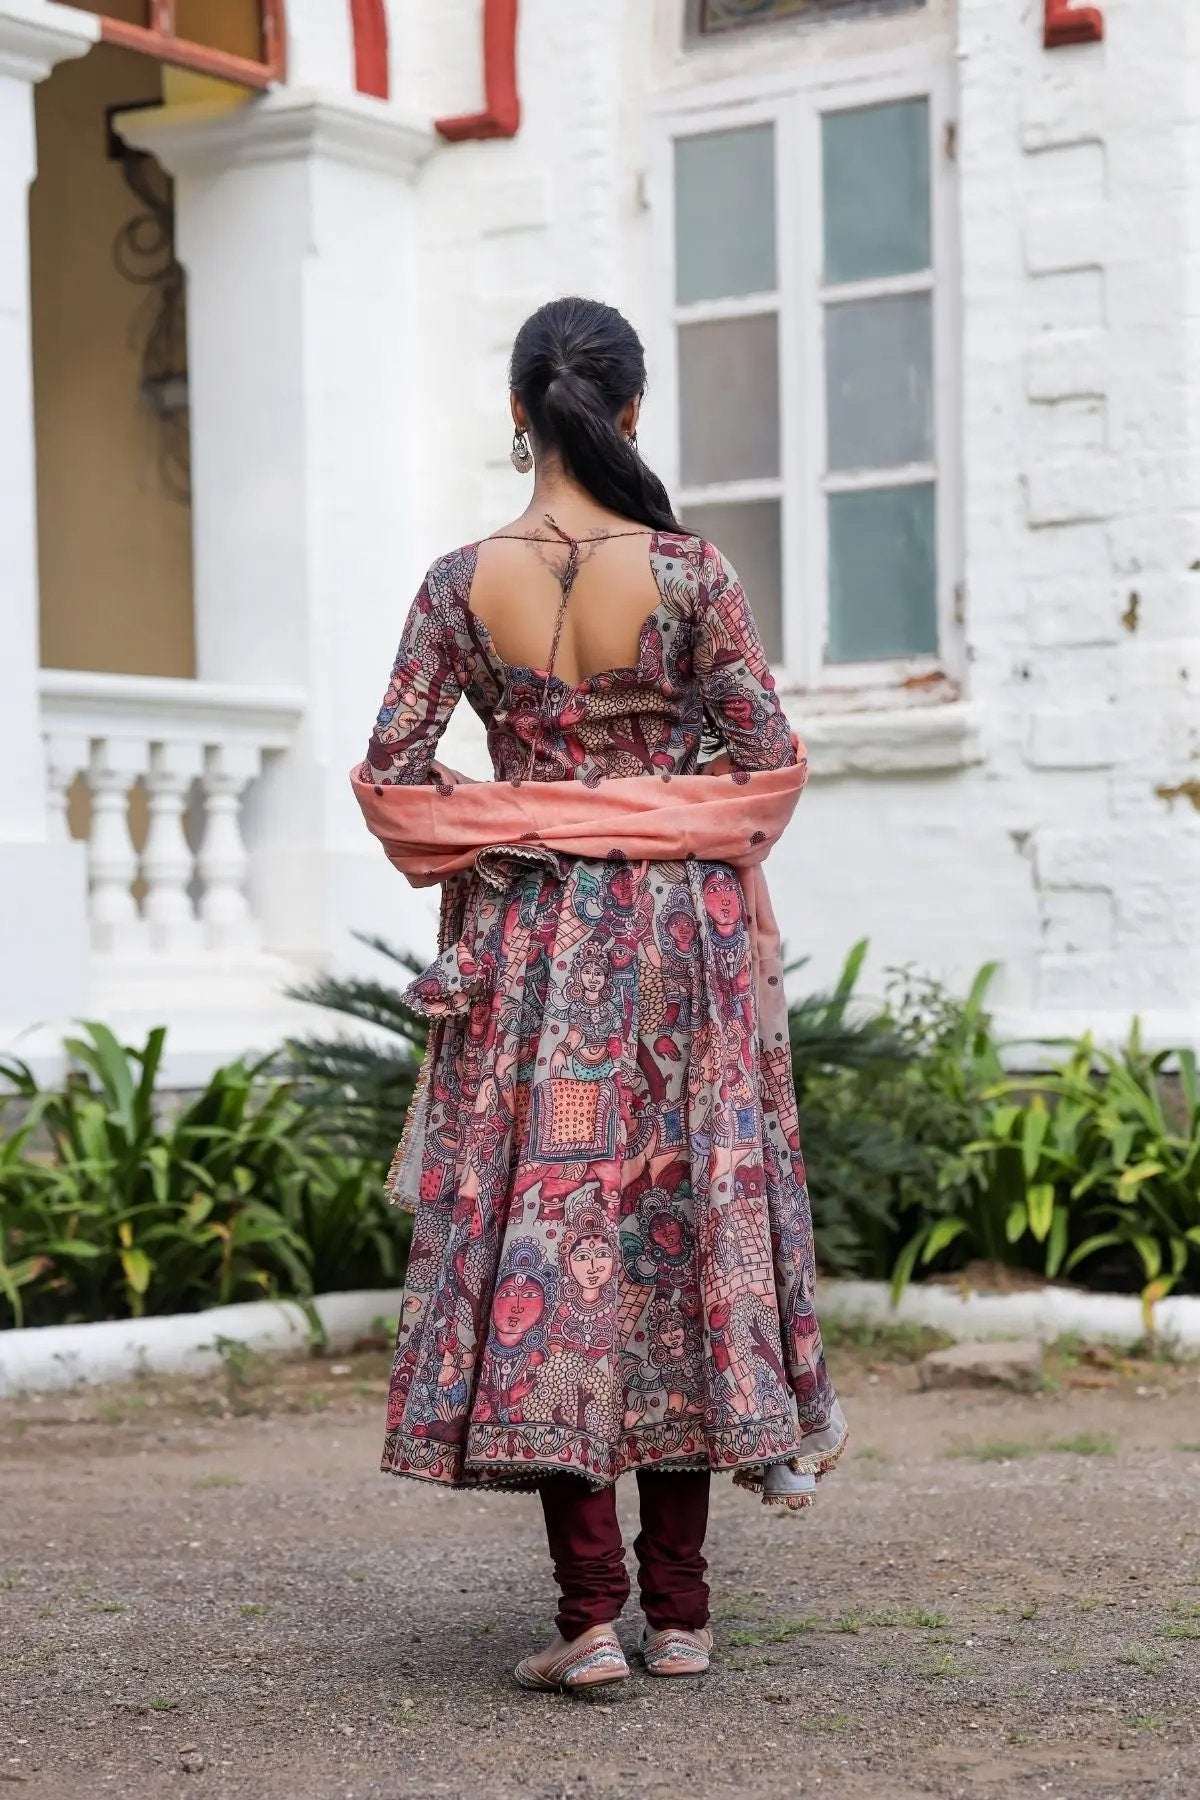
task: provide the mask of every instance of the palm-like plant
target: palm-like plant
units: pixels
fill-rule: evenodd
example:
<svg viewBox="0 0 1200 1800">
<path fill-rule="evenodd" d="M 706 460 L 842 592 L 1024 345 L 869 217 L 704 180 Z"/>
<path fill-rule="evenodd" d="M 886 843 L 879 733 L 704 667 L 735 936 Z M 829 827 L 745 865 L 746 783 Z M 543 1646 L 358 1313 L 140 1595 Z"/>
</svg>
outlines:
<svg viewBox="0 0 1200 1800">
<path fill-rule="evenodd" d="M 365 1028 L 353 1034 L 308 1035 L 287 1041 L 282 1055 L 288 1074 L 305 1088 L 328 1130 L 361 1157 L 386 1164 L 398 1140 L 419 1071 L 427 1037 L 426 1022 L 403 1001 L 401 987 L 383 980 L 326 976 L 289 990 L 289 997 L 326 1009 Z M 411 976 L 419 974 L 425 965 L 417 958 L 372 935 L 356 934 L 359 941 Z"/>
</svg>

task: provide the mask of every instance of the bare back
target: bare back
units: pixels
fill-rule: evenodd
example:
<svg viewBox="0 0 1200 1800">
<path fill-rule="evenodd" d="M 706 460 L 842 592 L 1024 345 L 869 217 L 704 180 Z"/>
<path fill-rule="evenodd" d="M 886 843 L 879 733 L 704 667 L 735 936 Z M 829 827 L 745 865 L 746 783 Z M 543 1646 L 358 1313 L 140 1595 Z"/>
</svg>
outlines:
<svg viewBox="0 0 1200 1800">
<path fill-rule="evenodd" d="M 550 668 L 567 684 L 580 684 L 602 674 L 637 666 L 642 628 L 662 599 L 650 562 L 651 530 L 615 520 L 611 526 L 576 538 L 557 528 L 547 515 L 545 523 L 527 522 L 479 543 L 469 609 L 485 625 L 497 654 L 508 666 L 542 672 Z"/>
</svg>

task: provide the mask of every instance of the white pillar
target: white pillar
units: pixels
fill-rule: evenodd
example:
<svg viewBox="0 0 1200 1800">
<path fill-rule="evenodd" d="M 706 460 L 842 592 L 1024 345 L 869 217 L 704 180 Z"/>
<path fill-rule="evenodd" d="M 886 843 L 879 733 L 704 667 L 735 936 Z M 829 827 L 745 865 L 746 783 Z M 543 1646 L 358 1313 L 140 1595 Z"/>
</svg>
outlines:
<svg viewBox="0 0 1200 1800">
<path fill-rule="evenodd" d="M 41 737 L 38 682 L 39 670 L 37 540 L 29 277 L 28 188 L 36 168 L 33 88 L 58 61 L 84 54 L 98 36 L 97 19 L 45 0 L 0 0 L 0 1045 L 18 1028 L 80 1010 L 86 994 L 88 942 L 83 846 L 51 840 L 47 814 L 47 775 Z"/>
<path fill-rule="evenodd" d="M 270 766 L 250 802 L 248 826 L 255 904 L 271 947 L 313 961 L 345 947 L 347 925 L 388 927 L 379 911 L 400 899 L 366 837 L 348 792 L 347 769 L 362 754 L 409 597 L 402 586 L 415 445 L 412 181 L 433 140 L 430 127 L 374 99 L 282 89 L 224 113 L 196 107 L 130 114 L 119 123 L 126 140 L 153 153 L 175 177 L 177 249 L 187 271 L 197 672 L 206 679 L 299 687 L 310 701 L 294 747 Z M 377 898 L 355 912 L 364 882 Z"/>
</svg>

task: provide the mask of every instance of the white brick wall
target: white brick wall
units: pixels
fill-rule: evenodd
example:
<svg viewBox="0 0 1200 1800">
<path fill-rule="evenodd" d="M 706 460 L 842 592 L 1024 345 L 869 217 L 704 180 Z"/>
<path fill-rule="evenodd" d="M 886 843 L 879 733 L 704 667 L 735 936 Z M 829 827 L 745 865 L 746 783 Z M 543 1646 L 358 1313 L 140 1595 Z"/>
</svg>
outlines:
<svg viewBox="0 0 1200 1800">
<path fill-rule="evenodd" d="M 680 51 L 680 0 L 524 0 L 519 54 L 524 126 L 515 142 L 443 148 L 423 173 L 412 380 L 421 390 L 421 541 L 406 548 L 414 582 L 430 555 L 518 512 L 526 490 L 509 471 L 504 362 L 515 326 L 550 293 L 586 289 L 623 304 L 654 339 L 648 264 L 653 221 L 644 211 L 645 113 L 656 91 L 755 68 L 776 73 L 789 56 L 874 54 L 918 33 L 958 65 L 961 229 L 963 507 L 968 683 L 987 753 L 981 767 L 913 775 L 818 777 L 774 866 L 786 937 L 827 976 L 856 936 L 871 936 L 877 966 L 904 961 L 960 982 L 985 958 L 1003 961 L 999 998 L 1013 1023 L 1050 1032 L 1085 1023 L 1115 1034 L 1137 1010 L 1164 1034 L 1200 1036 L 1200 804 L 1200 652 L 1200 7 L 1192 0 L 1105 0 L 1106 43 L 1046 53 L 1040 41 L 1041 1 L 933 0 L 923 12 L 766 35 L 747 32 L 697 54 Z M 396 98 L 427 111 L 468 110 L 479 101 L 479 0 L 441 0 L 437 9 L 395 0 L 392 10 Z M 650 398 L 647 440 L 670 429 Z M 471 731 L 459 726 L 451 745 L 470 755 Z M 805 701 L 789 701 L 803 731 Z"/>
</svg>

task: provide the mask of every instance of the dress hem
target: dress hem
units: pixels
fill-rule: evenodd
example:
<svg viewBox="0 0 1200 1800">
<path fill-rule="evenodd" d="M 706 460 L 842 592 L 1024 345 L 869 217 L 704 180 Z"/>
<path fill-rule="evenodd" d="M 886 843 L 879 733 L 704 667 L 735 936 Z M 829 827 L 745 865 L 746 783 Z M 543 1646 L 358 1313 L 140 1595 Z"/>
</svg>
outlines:
<svg viewBox="0 0 1200 1800">
<path fill-rule="evenodd" d="M 612 1476 L 604 1477 L 556 1460 L 506 1465 L 476 1458 L 467 1461 L 458 1475 L 439 1475 L 411 1466 L 401 1466 L 385 1457 L 380 1464 L 380 1473 L 403 1479 L 411 1479 L 450 1491 L 474 1493 L 501 1492 L 514 1493 L 535 1491 L 540 1480 L 556 1473 L 572 1476 L 594 1490 L 615 1486 L 622 1476 L 648 1469 L 666 1473 L 705 1469 L 714 1475 L 731 1475 L 736 1486 L 760 1494 L 763 1505 L 795 1511 L 813 1504 L 814 1495 L 771 1495 L 762 1491 L 767 1470 L 785 1464 L 793 1473 L 811 1475 L 816 1482 L 836 1467 L 848 1443 L 848 1429 L 843 1421 L 839 1437 L 831 1448 L 805 1456 L 800 1447 L 767 1458 L 759 1457 L 732 1463 L 714 1463 L 710 1457 L 696 1455 L 627 1462 Z"/>
</svg>

